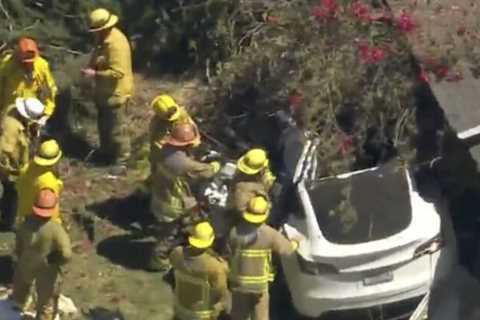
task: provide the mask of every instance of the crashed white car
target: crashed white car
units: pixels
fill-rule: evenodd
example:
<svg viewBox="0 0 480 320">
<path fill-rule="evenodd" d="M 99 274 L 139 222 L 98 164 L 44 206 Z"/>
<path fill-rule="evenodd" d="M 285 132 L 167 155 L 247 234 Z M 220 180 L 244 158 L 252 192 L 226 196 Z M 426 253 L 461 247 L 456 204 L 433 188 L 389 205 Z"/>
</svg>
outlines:
<svg viewBox="0 0 480 320">
<path fill-rule="evenodd" d="M 410 169 L 397 163 L 315 180 L 316 161 L 313 155 L 314 143 L 309 141 L 306 145 L 297 167 L 294 182 L 299 203 L 297 212 L 291 215 L 283 228 L 290 239 L 303 239 L 296 255 L 282 258 L 282 266 L 295 309 L 304 316 L 317 317 L 330 311 L 347 310 L 384 306 L 422 296 L 429 292 L 434 282 L 446 276 L 455 261 L 455 242 L 451 225 L 442 221 L 449 221 L 443 205 L 422 199 Z"/>
</svg>

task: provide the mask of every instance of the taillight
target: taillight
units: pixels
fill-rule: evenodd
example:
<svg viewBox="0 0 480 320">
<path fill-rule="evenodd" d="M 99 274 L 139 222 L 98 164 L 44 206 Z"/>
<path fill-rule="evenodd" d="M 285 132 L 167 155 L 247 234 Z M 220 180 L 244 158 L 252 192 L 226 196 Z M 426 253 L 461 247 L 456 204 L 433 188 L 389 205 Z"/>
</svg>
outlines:
<svg viewBox="0 0 480 320">
<path fill-rule="evenodd" d="M 432 254 L 438 251 L 445 246 L 445 243 L 442 236 L 438 234 L 438 236 L 425 243 L 421 245 L 416 249 L 414 254 L 414 258 L 427 254 Z"/>
<path fill-rule="evenodd" d="M 297 253 L 296 255 L 300 268 L 303 273 L 305 273 L 313 275 L 325 274 L 338 273 L 338 271 L 334 266 L 327 264 L 309 261 L 305 259 L 299 254 Z"/>
</svg>

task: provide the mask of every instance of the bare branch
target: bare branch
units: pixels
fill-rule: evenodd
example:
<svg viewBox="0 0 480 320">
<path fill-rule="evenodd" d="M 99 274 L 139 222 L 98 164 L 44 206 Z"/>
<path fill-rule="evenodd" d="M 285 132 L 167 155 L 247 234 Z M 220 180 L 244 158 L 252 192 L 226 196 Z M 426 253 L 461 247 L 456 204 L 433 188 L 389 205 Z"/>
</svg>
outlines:
<svg viewBox="0 0 480 320">
<path fill-rule="evenodd" d="M 82 55 L 86 53 L 70 49 L 60 46 L 49 44 L 46 46 L 52 49 L 63 51 L 74 55 Z"/>
</svg>

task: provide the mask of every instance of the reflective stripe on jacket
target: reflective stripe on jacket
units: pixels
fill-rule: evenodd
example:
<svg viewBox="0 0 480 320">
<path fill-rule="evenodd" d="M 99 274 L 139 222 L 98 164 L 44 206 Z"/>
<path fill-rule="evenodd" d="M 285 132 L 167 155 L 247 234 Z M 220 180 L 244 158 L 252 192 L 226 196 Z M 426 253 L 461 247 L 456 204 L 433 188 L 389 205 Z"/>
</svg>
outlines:
<svg viewBox="0 0 480 320">
<path fill-rule="evenodd" d="M 243 289 L 241 290 L 252 292 L 263 292 L 268 290 L 268 283 L 273 281 L 274 277 L 271 258 L 272 256 L 272 249 L 247 249 L 237 248 L 234 253 L 232 261 L 230 280 Z"/>
<path fill-rule="evenodd" d="M 181 270 L 174 270 L 175 282 L 175 313 L 177 317 L 183 320 L 211 320 L 214 311 L 210 309 L 211 303 L 210 290 L 211 290 L 207 275 L 205 273 L 204 277 L 194 276 Z"/>
<path fill-rule="evenodd" d="M 268 289 L 268 282 L 273 281 L 273 270 L 271 260 L 272 254 L 287 255 L 293 254 L 295 250 L 295 246 L 278 231 L 265 224 L 259 226 L 240 221 L 231 231 L 229 241 L 233 254 L 231 261 L 230 273 L 229 277 L 232 290 L 243 292 L 261 293 Z"/>
</svg>

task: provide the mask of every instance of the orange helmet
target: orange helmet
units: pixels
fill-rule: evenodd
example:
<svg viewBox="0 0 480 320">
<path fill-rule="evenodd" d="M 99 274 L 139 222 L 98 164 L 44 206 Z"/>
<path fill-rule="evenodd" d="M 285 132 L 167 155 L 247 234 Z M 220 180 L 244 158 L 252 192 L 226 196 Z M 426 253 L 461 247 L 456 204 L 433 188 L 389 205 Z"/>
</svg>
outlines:
<svg viewBox="0 0 480 320">
<path fill-rule="evenodd" d="M 18 44 L 18 54 L 19 58 L 22 63 L 33 63 L 33 62 L 38 55 L 39 57 L 39 50 L 37 44 L 33 39 L 25 37 L 19 39 Z"/>
<path fill-rule="evenodd" d="M 200 135 L 197 128 L 195 124 L 191 123 L 180 123 L 175 126 L 170 134 L 166 139 L 165 143 L 175 146 L 182 146 L 197 145 L 200 140 Z"/>
<path fill-rule="evenodd" d="M 41 189 L 37 195 L 33 207 L 33 213 L 38 216 L 45 218 L 48 218 L 52 216 L 58 204 L 58 198 L 53 190 L 49 189 Z"/>
</svg>

